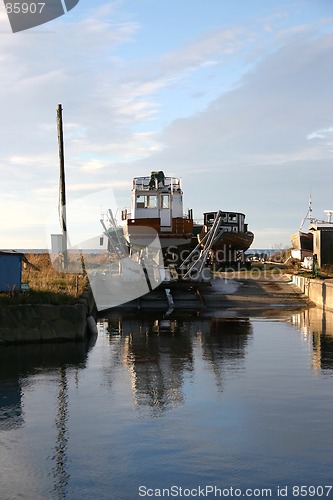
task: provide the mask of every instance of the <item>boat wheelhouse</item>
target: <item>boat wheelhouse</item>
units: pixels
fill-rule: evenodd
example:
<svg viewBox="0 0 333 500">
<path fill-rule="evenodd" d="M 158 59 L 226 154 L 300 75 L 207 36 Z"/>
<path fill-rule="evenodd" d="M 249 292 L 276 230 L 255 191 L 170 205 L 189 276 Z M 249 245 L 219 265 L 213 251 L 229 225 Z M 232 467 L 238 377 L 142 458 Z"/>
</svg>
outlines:
<svg viewBox="0 0 333 500">
<path fill-rule="evenodd" d="M 129 213 L 126 208 L 122 212 L 122 222 L 124 230 L 124 237 L 133 245 L 140 245 L 140 242 L 144 242 L 144 234 L 154 234 L 159 236 L 161 246 L 164 253 L 171 252 L 176 253 L 182 248 L 189 246 L 191 242 L 193 226 L 192 210 L 189 210 L 188 214 L 183 214 L 183 193 L 181 185 L 181 179 L 174 177 L 166 177 L 162 171 L 157 172 L 151 172 L 151 176 L 139 177 L 134 177 L 131 198 L 131 209 Z"/>
</svg>

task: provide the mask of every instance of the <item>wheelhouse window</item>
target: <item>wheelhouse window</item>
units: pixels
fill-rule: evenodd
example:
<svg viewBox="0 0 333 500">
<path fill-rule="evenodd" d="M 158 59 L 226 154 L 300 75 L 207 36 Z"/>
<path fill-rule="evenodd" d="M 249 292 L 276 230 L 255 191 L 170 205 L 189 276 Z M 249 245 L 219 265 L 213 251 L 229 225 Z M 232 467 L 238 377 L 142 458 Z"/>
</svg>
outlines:
<svg viewBox="0 0 333 500">
<path fill-rule="evenodd" d="M 217 213 L 214 212 L 210 213 L 206 213 L 205 216 L 206 221 L 204 222 L 207 224 L 212 224 L 214 221 L 216 214 Z"/>
<path fill-rule="evenodd" d="M 161 208 L 164 209 L 169 209 L 170 207 L 170 199 L 169 195 L 163 195 L 165 194 L 161 195 Z"/>
<path fill-rule="evenodd" d="M 137 209 L 141 208 L 156 208 L 157 206 L 157 196 L 155 195 L 137 195 L 136 204 Z"/>
</svg>

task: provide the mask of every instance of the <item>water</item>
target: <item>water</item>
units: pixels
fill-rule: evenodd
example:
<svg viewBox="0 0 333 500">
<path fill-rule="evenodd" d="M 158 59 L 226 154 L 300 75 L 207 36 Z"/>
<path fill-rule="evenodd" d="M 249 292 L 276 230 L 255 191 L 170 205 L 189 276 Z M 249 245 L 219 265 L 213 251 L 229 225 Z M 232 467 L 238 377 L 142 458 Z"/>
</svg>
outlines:
<svg viewBox="0 0 333 500">
<path fill-rule="evenodd" d="M 100 320 L 98 337 L 94 345 L 77 344 L 13 346 L 0 349 L 0 500 L 95 499 L 115 499 L 158 498 L 164 496 L 193 498 L 205 494 L 208 498 L 222 497 L 217 487 L 225 497 L 245 496 L 248 488 L 256 498 L 296 498 L 298 484 L 305 486 L 303 498 L 333 498 L 333 491 L 325 487 L 332 485 L 333 435 L 333 313 L 323 315 L 316 308 L 269 319 L 243 318 L 239 319 L 194 317 L 167 318 L 111 315 Z"/>
</svg>

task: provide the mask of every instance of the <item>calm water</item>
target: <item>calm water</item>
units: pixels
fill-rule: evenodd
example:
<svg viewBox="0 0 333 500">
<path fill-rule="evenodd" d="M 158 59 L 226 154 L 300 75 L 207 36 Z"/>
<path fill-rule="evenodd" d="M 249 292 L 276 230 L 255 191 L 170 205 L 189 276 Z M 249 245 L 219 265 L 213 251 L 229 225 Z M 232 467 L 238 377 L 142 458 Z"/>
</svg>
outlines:
<svg viewBox="0 0 333 500">
<path fill-rule="evenodd" d="M 156 489 L 169 488 L 174 497 L 193 498 L 198 495 L 214 498 L 210 488 L 220 488 L 225 497 L 233 491 L 243 496 L 248 488 L 253 489 L 256 498 L 280 498 L 285 491 L 284 498 L 295 498 L 292 488 L 296 485 L 316 486 L 305 491 L 308 498 L 333 497 L 333 488 L 322 491 L 319 487 L 333 484 L 333 319 L 331 314 L 322 315 L 318 310 L 287 314 L 279 319 L 186 317 L 169 319 L 110 315 L 99 322 L 99 335 L 94 345 L 77 344 L 9 347 L 0 348 L 0 500 L 77 499 L 129 499 L 158 497 Z"/>
</svg>

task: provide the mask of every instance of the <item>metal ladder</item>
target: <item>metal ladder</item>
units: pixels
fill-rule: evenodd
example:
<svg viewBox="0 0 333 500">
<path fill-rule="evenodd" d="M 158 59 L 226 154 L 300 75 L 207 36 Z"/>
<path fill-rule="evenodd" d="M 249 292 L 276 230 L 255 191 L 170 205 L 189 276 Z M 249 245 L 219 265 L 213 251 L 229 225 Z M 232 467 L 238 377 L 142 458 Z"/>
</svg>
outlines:
<svg viewBox="0 0 333 500">
<path fill-rule="evenodd" d="M 219 210 L 216 215 L 212 226 L 201 241 L 196 246 L 189 255 L 183 262 L 180 266 L 180 269 L 186 269 L 190 262 L 192 262 L 192 258 L 196 255 L 200 248 L 200 252 L 198 257 L 187 270 L 181 279 L 191 279 L 194 271 L 196 272 L 198 277 L 201 274 L 206 262 L 207 258 L 212 247 L 217 240 L 223 235 L 224 229 L 220 229 L 220 225 L 222 220 L 222 212 Z"/>
<path fill-rule="evenodd" d="M 108 209 L 108 219 L 110 223 L 111 228 L 114 230 L 115 238 L 110 235 L 106 226 L 103 219 L 99 219 L 104 229 L 104 233 L 108 239 L 110 246 L 114 252 L 117 256 L 119 260 L 123 259 L 129 256 L 129 250 L 126 243 L 124 236 L 119 234 L 119 229 L 116 222 L 111 209 Z"/>
<path fill-rule="evenodd" d="M 138 255 L 136 260 L 133 260 L 132 248 L 127 242 L 123 234 L 119 234 L 119 228 L 114 217 L 111 209 L 108 209 L 107 215 L 111 227 L 114 231 L 115 238 L 110 235 L 105 224 L 103 219 L 99 219 L 104 229 L 104 233 L 108 239 L 110 246 L 115 253 L 119 262 L 119 271 L 122 272 L 122 265 L 123 261 L 128 263 L 130 258 L 133 262 L 133 263 L 142 268 L 149 291 L 151 292 L 153 289 L 149 276 L 147 263 L 146 263 L 144 255 L 144 249 L 141 250 Z"/>
</svg>

